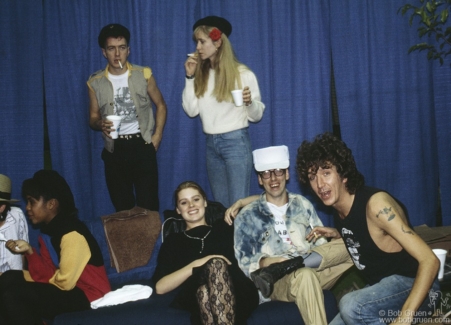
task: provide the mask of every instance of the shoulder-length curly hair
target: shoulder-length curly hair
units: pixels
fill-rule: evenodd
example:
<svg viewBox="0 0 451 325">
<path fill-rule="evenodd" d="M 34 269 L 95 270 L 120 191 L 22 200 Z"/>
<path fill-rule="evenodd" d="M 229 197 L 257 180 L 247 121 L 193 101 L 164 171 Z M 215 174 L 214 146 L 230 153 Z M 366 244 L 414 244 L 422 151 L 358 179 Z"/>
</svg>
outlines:
<svg viewBox="0 0 451 325">
<path fill-rule="evenodd" d="M 364 185 L 364 177 L 357 169 L 352 152 L 346 145 L 346 144 L 337 137 L 330 133 L 326 133 L 316 136 L 312 142 L 303 141 L 298 149 L 296 165 L 296 170 L 301 183 L 305 184 L 309 184 L 309 173 L 316 173 L 319 168 L 326 169 L 335 166 L 339 175 L 342 179 L 347 178 L 345 185 L 347 190 L 350 194 L 355 194 L 356 189 Z"/>
</svg>

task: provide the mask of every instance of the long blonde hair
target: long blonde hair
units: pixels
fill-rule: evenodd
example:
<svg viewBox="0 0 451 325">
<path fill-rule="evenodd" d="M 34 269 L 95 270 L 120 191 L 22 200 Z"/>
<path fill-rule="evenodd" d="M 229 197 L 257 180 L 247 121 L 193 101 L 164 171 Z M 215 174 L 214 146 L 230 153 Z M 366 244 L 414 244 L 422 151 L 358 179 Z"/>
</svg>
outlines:
<svg viewBox="0 0 451 325">
<path fill-rule="evenodd" d="M 223 32 L 221 36 L 222 44 L 217 50 L 215 63 L 215 86 L 212 94 L 218 102 L 226 101 L 229 102 L 233 102 L 231 91 L 235 89 L 241 89 L 242 87 L 241 79 L 239 69 L 248 69 L 246 66 L 239 62 L 235 55 L 231 44 L 226 35 Z M 209 75 L 209 71 L 211 68 L 211 64 L 210 60 L 201 60 L 196 68 L 194 84 L 196 97 L 200 98 L 206 93 Z M 208 36 L 210 32 L 214 27 L 206 26 L 198 26 L 193 33 L 193 38 L 196 42 L 196 35 L 201 32 Z"/>
</svg>

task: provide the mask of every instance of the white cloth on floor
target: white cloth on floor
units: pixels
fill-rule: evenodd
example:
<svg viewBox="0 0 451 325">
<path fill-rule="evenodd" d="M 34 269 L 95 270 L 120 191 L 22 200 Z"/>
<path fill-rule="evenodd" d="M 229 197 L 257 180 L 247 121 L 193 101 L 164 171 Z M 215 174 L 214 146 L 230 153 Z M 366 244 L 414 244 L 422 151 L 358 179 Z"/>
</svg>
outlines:
<svg viewBox="0 0 451 325">
<path fill-rule="evenodd" d="M 121 304 L 126 302 L 140 300 L 149 298 L 153 291 L 151 287 L 143 285 L 126 285 L 121 288 L 110 292 L 104 295 L 103 297 L 91 302 L 91 308 L 96 309 L 100 307 L 111 306 Z"/>
</svg>

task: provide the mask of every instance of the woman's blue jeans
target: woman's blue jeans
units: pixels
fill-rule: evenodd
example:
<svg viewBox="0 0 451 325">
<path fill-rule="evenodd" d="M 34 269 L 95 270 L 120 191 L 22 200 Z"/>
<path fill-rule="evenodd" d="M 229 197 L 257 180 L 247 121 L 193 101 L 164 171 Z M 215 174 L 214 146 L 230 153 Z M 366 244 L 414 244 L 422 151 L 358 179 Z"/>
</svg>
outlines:
<svg viewBox="0 0 451 325">
<path fill-rule="evenodd" d="M 250 182 L 252 167 L 252 156 L 250 139 L 247 128 L 237 130 L 221 134 L 207 134 L 206 139 L 206 147 L 207 168 L 208 176 L 212 192 L 215 200 L 221 203 L 226 207 L 230 207 L 238 199 L 249 196 Z"/>
<path fill-rule="evenodd" d="M 344 324 L 351 325 L 388 324 L 396 319 L 412 288 L 415 279 L 398 275 L 393 275 L 383 279 L 378 283 L 356 291 L 351 292 L 342 297 L 339 304 L 339 312 L 329 325 L 340 325 Z M 428 295 L 416 314 L 417 318 L 424 319 L 432 316 L 428 312 L 440 307 L 439 286 L 438 280 L 436 279 Z"/>
</svg>

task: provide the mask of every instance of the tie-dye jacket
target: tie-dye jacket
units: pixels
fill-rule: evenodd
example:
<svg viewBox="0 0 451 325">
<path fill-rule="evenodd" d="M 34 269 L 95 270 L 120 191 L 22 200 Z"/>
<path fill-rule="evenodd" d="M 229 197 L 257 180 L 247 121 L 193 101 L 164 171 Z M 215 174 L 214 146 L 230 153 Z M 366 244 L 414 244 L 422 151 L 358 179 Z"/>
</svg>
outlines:
<svg viewBox="0 0 451 325">
<path fill-rule="evenodd" d="M 314 227 L 323 225 L 310 201 L 301 195 L 288 193 L 288 205 L 286 213 L 286 226 L 293 245 L 284 242 L 275 230 L 275 221 L 266 201 L 266 194 L 263 193 L 260 198 L 243 208 L 237 216 L 234 222 L 234 243 L 235 255 L 242 270 L 249 277 L 250 273 L 260 268 L 259 264 L 260 258 L 288 255 L 303 255 L 309 252 L 312 248 L 323 244 L 327 242 L 325 238 L 319 238 L 315 244 L 308 242 L 305 238 L 307 234 L 311 231 L 310 224 Z"/>
</svg>

